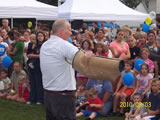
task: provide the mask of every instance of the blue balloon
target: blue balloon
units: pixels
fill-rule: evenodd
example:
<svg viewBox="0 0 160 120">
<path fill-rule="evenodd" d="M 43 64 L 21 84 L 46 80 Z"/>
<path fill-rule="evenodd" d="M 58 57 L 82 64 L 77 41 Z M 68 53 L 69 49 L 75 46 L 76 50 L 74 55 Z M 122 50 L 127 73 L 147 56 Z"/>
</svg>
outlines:
<svg viewBox="0 0 160 120">
<path fill-rule="evenodd" d="M 72 40 L 70 36 L 68 40 L 69 42 L 70 43 L 72 44 Z"/>
<path fill-rule="evenodd" d="M 100 22 L 99 21 L 97 25 L 99 29 L 101 26 Z"/>
<path fill-rule="evenodd" d="M 134 81 L 134 77 L 132 73 L 128 72 L 130 73 L 127 73 L 124 75 L 122 80 L 124 84 L 128 86 L 132 85 Z"/>
<path fill-rule="evenodd" d="M 134 66 L 137 71 L 140 71 L 141 67 L 141 66 L 144 62 L 145 61 L 141 59 L 137 59 L 134 63 Z"/>
<path fill-rule="evenodd" d="M 143 24 L 142 26 L 142 30 L 147 33 L 148 33 L 149 30 L 151 26 L 146 24 Z"/>
<path fill-rule="evenodd" d="M 12 61 L 12 60 L 9 56 L 5 56 L 2 60 L 2 62 L 3 66 L 7 68 L 11 65 Z"/>
<path fill-rule="evenodd" d="M 0 45 L 0 56 L 3 56 L 5 54 L 6 50 L 5 46 L 1 44 Z"/>
</svg>

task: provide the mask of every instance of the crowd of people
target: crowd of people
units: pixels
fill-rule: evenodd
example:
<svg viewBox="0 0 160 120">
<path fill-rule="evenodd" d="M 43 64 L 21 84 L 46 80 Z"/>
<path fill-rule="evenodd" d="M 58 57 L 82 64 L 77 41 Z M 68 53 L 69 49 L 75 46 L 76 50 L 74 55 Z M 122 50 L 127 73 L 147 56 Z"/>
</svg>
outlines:
<svg viewBox="0 0 160 120">
<path fill-rule="evenodd" d="M 156 119 L 160 118 L 160 94 L 159 90 L 160 86 L 159 75 L 160 71 L 159 67 L 160 57 L 160 29 L 156 28 L 152 29 L 147 33 L 143 32 L 140 26 L 135 32 L 127 25 L 121 28 L 118 28 L 115 36 L 111 36 L 107 27 L 98 28 L 97 24 L 94 22 L 92 28 L 88 28 L 86 23 L 83 24 L 81 28 L 77 30 L 73 30 L 71 36 L 72 42 L 69 42 L 79 49 L 79 50 L 83 50 L 87 55 L 100 56 L 106 58 L 116 58 L 121 59 L 125 61 L 125 66 L 124 70 L 118 78 L 112 83 L 112 81 L 91 79 L 76 71 L 75 77 L 77 82 L 76 98 L 77 100 L 75 104 L 76 107 L 77 117 L 84 115 L 84 116 L 88 116 L 88 120 L 99 116 L 99 114 L 105 116 L 111 115 L 112 116 L 125 116 L 127 120 L 144 120 L 152 118 Z M 4 45 L 6 49 L 6 53 L 2 56 L 0 56 L 0 99 L 3 98 L 20 102 L 25 102 L 28 104 L 34 104 L 32 103 L 40 104 L 44 104 L 44 91 L 42 83 L 42 75 L 40 65 L 40 51 L 41 47 L 50 37 L 50 31 L 47 27 L 43 28 L 40 26 L 33 32 L 29 29 L 22 31 L 16 28 L 12 29 L 8 26 L 8 19 L 2 19 L 2 25 L 0 28 L 0 44 Z M 123 82 L 123 76 L 130 71 L 134 76 L 134 83 L 130 86 L 126 86 Z M 3 65 L 2 60 L 7 55 L 11 57 L 13 62 L 9 68 L 5 68 Z M 137 71 L 134 67 L 134 61 L 139 58 L 143 59 L 145 63 L 141 65 L 140 71 Z M 128 107 L 131 107 L 130 113 L 126 111 Z"/>
</svg>

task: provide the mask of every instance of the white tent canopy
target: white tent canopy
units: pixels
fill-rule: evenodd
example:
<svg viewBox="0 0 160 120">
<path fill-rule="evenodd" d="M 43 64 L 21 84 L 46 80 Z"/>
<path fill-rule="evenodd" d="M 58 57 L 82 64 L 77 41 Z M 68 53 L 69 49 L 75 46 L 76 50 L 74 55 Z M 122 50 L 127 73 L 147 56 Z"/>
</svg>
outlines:
<svg viewBox="0 0 160 120">
<path fill-rule="evenodd" d="M 78 19 L 94 21 L 144 21 L 148 14 L 145 14 L 134 10 L 126 6 L 118 0 L 67 0 L 65 3 L 58 7 L 58 17 L 61 18 L 70 19 L 68 20 Z"/>
<path fill-rule="evenodd" d="M 0 18 L 35 18 L 39 20 L 43 20 L 43 19 L 45 20 L 50 19 L 55 20 L 57 17 L 58 10 L 57 7 L 56 7 L 39 2 L 35 0 L 1 0 L 0 5 Z"/>
</svg>

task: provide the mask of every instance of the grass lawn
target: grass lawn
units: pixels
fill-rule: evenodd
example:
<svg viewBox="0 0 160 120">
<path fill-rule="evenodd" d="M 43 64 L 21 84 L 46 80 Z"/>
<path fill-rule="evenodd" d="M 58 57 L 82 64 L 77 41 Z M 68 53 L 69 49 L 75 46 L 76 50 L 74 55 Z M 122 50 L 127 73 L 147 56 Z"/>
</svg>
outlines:
<svg viewBox="0 0 160 120">
<path fill-rule="evenodd" d="M 2 99 L 0 101 L 0 120 L 45 120 L 45 113 L 43 105 L 38 105 L 32 104 L 34 105 L 28 105 L 23 103 L 13 102 L 15 101 L 10 101 Z M 124 120 L 124 118 L 120 117 L 99 117 L 94 120 Z M 82 118 L 78 118 L 78 120 L 85 120 L 85 117 L 80 117 Z"/>
</svg>

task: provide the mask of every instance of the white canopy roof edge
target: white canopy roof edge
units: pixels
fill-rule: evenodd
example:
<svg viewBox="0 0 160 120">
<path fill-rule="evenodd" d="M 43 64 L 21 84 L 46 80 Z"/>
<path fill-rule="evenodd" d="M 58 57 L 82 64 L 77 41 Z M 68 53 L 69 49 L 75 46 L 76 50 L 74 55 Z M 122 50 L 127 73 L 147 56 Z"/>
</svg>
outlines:
<svg viewBox="0 0 160 120">
<path fill-rule="evenodd" d="M 126 6 L 118 0 L 67 0 L 65 3 L 58 7 L 58 17 L 61 18 L 69 19 L 70 20 L 75 19 L 79 19 L 91 21 L 137 21 L 141 22 L 144 21 L 147 16 L 149 16 L 148 14 L 142 13 L 132 9 Z"/>
<path fill-rule="evenodd" d="M 55 20 L 57 17 L 58 10 L 57 7 L 56 7 L 39 2 L 35 0 L 3 0 L 2 2 L 1 0 L 0 7 L 0 18 L 34 18 L 43 20 L 43 19 L 47 20 L 45 19 L 50 19 Z"/>
</svg>

